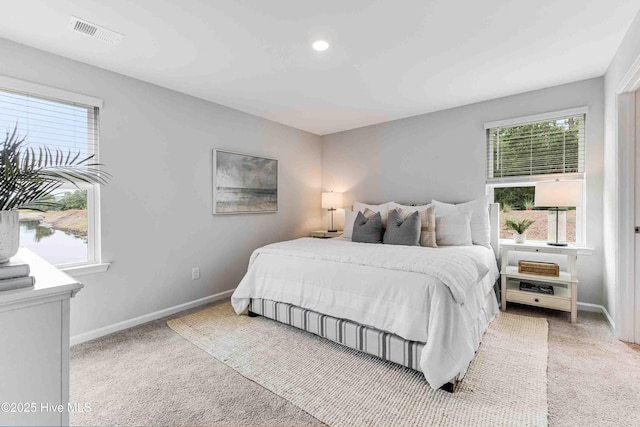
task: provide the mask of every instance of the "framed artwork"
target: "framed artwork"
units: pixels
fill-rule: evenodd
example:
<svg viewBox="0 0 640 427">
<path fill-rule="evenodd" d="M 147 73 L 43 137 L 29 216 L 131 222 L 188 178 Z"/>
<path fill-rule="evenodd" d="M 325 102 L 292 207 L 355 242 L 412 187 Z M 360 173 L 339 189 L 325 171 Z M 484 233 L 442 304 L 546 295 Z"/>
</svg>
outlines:
<svg viewBox="0 0 640 427">
<path fill-rule="evenodd" d="M 278 160 L 214 149 L 213 154 L 213 214 L 269 213 L 278 211 Z"/>
</svg>

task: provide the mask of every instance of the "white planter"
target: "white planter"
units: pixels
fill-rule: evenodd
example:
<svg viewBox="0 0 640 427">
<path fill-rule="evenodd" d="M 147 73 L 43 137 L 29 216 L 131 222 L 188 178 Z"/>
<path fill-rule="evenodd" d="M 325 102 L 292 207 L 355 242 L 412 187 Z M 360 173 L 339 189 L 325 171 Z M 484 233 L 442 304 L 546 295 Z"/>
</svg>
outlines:
<svg viewBox="0 0 640 427">
<path fill-rule="evenodd" d="M 8 262 L 18 251 L 19 247 L 20 230 L 19 225 L 19 213 L 16 209 L 11 211 L 0 211 L 0 264 Z"/>
<path fill-rule="evenodd" d="M 524 233 L 521 234 L 517 233 L 513 233 L 513 238 L 516 244 L 517 243 L 521 243 L 519 244 L 525 243 L 526 239 L 526 234 Z"/>
</svg>

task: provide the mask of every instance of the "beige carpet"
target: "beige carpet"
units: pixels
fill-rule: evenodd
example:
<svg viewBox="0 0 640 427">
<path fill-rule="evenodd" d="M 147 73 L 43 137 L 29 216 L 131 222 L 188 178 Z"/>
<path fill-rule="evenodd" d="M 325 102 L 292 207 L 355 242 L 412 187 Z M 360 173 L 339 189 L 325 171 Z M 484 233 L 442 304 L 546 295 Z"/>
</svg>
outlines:
<svg viewBox="0 0 640 427">
<path fill-rule="evenodd" d="M 568 313 L 514 304 L 509 304 L 508 311 L 529 316 L 545 317 L 550 323 L 549 344 L 549 367 L 548 371 L 549 391 L 549 424 L 556 427 L 591 426 L 605 427 L 610 426 L 640 426 L 640 345 L 627 344 L 616 339 L 612 334 L 608 324 L 601 314 L 579 311 L 577 324 L 570 324 Z"/>
<path fill-rule="evenodd" d="M 492 323 L 466 376 L 454 394 L 431 390 L 421 374 L 329 342 L 312 335 L 267 319 L 236 316 L 228 304 L 209 308 L 168 322 L 169 326 L 199 347 L 245 376 L 293 403 L 319 420 L 332 426 L 417 426 L 430 425 L 547 426 L 547 337 L 548 325 L 546 320 L 505 313 Z"/>
</svg>

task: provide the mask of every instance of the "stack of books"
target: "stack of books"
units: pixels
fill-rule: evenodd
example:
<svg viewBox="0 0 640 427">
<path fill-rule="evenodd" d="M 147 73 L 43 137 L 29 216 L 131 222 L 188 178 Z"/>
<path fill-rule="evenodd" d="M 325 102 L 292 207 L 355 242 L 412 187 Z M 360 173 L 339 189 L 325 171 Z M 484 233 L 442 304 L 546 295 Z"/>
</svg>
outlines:
<svg viewBox="0 0 640 427">
<path fill-rule="evenodd" d="M 0 292 L 5 291 L 18 289 L 22 288 L 33 287 L 35 283 L 35 278 L 30 275 L 30 269 L 28 264 L 24 262 L 18 257 L 14 257 L 8 262 L 0 265 Z"/>
<path fill-rule="evenodd" d="M 554 289 L 552 285 L 541 284 L 528 282 L 520 281 L 519 288 L 522 291 L 533 292 L 551 295 L 554 295 Z"/>
</svg>

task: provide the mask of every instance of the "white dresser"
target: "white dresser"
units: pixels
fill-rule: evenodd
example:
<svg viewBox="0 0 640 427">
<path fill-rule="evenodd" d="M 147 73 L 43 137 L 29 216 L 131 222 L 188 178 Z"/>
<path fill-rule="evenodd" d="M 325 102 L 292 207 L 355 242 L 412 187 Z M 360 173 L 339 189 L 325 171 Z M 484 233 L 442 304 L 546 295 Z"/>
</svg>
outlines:
<svg viewBox="0 0 640 427">
<path fill-rule="evenodd" d="M 0 425 L 69 425 L 68 403 L 69 399 L 69 345 L 70 299 L 84 286 L 73 278 L 54 267 L 27 249 L 20 249 L 18 256 L 30 265 L 31 273 L 36 279 L 36 285 L 31 288 L 0 292 Z"/>
</svg>

